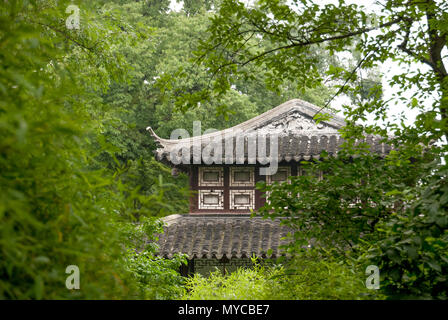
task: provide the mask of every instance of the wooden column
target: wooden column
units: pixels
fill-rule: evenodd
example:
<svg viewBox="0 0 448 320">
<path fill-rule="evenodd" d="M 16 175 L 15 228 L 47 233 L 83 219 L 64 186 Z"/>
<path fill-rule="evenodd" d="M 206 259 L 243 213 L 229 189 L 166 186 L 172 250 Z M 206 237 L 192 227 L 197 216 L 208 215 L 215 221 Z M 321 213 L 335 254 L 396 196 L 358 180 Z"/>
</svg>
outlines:
<svg viewBox="0 0 448 320">
<path fill-rule="evenodd" d="M 190 213 L 194 212 L 198 207 L 198 196 L 197 192 L 198 188 L 198 167 L 196 166 L 191 166 L 189 169 L 189 182 L 191 194 L 190 197 L 189 209 Z"/>
</svg>

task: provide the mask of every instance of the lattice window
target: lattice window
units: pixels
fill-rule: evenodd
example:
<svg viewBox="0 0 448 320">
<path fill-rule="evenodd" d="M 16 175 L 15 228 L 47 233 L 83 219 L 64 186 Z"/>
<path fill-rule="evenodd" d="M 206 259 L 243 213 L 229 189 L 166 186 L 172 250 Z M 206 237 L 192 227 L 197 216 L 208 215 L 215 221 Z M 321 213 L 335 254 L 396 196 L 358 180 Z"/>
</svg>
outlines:
<svg viewBox="0 0 448 320">
<path fill-rule="evenodd" d="M 207 186 L 205 187 L 214 186 L 223 186 L 223 168 L 215 167 L 210 168 L 204 167 L 200 167 L 199 170 L 199 186 Z"/>
<path fill-rule="evenodd" d="M 286 181 L 291 174 L 291 168 L 289 167 L 279 167 L 276 173 L 272 175 L 267 175 L 267 183 L 269 184 L 276 183 L 274 182 L 280 183 Z"/>
<path fill-rule="evenodd" d="M 224 191 L 222 190 L 199 190 L 199 209 L 222 209 L 224 208 L 223 201 L 223 197 Z"/>
<path fill-rule="evenodd" d="M 254 209 L 255 207 L 255 190 L 230 190 L 230 209 L 233 210 L 245 210 Z"/>
<path fill-rule="evenodd" d="M 231 167 L 230 170 L 230 186 L 254 186 L 254 168 L 252 167 L 238 168 L 240 167 Z"/>
</svg>

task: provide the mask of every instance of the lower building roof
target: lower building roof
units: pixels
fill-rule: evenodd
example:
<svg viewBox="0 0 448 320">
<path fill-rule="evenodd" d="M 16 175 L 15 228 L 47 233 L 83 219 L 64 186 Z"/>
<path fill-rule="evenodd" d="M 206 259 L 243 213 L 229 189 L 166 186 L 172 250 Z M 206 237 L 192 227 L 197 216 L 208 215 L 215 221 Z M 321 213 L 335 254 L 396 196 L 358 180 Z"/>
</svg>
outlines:
<svg viewBox="0 0 448 320">
<path fill-rule="evenodd" d="M 249 214 L 213 214 L 195 214 L 181 215 L 177 214 L 168 216 L 162 219 L 165 223 L 164 233 L 160 235 L 158 242 L 159 246 L 158 255 L 170 259 L 175 253 L 182 253 L 187 255 L 188 259 L 199 258 L 241 258 L 254 256 L 265 258 L 275 258 L 282 255 L 281 247 L 290 241 L 284 238 L 294 230 L 281 223 L 281 219 L 270 220 L 259 217 L 251 218 Z M 267 255 L 269 249 L 273 250 L 271 254 Z"/>
</svg>

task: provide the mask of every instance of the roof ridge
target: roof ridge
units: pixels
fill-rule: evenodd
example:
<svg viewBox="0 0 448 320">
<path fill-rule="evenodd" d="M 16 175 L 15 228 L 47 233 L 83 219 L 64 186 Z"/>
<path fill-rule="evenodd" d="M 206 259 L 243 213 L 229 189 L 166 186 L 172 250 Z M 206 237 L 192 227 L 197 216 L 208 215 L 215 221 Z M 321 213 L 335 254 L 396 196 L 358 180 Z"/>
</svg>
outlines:
<svg viewBox="0 0 448 320">
<path fill-rule="evenodd" d="M 230 133 L 236 130 L 246 130 L 252 127 L 257 128 L 257 124 L 260 125 L 285 113 L 292 110 L 296 110 L 312 118 L 320 109 L 319 107 L 303 100 L 297 99 L 292 99 L 268 110 L 263 113 L 245 121 L 232 127 L 197 136 L 182 139 L 172 140 L 159 137 L 149 125 L 146 129 L 162 146 L 191 142 L 198 139 L 207 139 L 218 136 L 225 136 L 226 133 Z M 345 119 L 331 112 L 332 119 L 322 122 L 335 127 L 342 127 L 345 123 Z"/>
<path fill-rule="evenodd" d="M 180 218 L 185 215 L 179 214 L 174 214 L 170 215 L 160 218 L 161 221 L 168 225 L 172 224 L 174 221 Z"/>
</svg>

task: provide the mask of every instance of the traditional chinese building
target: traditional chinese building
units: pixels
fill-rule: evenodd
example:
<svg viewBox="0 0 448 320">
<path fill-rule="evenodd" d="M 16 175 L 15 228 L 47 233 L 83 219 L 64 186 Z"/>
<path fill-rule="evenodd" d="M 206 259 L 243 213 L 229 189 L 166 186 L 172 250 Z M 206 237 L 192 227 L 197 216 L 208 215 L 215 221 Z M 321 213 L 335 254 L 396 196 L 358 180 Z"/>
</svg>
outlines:
<svg viewBox="0 0 448 320">
<path fill-rule="evenodd" d="M 313 117 L 319 111 L 318 107 L 295 98 L 256 117 L 231 128 L 202 135 L 174 140 L 160 138 L 148 127 L 159 148 L 155 151 L 156 159 L 172 167 L 174 175 L 178 171 L 186 172 L 189 177 L 190 188 L 193 192 L 190 201 L 190 213 L 182 215 L 178 214 L 165 217 L 165 231 L 159 239 L 159 255 L 170 258 L 176 253 L 184 253 L 188 255 L 189 263 L 184 273 L 198 272 L 205 274 L 217 267 L 227 271 L 233 271 L 236 267 L 248 265 L 253 255 L 266 259 L 269 248 L 272 253 L 270 258 L 274 258 L 281 254 L 279 246 L 285 243 L 284 237 L 291 231 L 278 220 L 272 221 L 250 216 L 251 211 L 258 209 L 265 204 L 266 196 L 254 187 L 259 180 L 269 183 L 286 181 L 288 177 L 302 174 L 300 162 L 318 160 L 323 150 L 329 155 L 335 157 L 343 141 L 338 132 L 345 123 L 343 119 L 334 115 L 331 120 L 315 123 Z M 380 138 L 369 136 L 365 140 L 377 154 L 384 155 L 390 151 L 390 147 L 381 142 Z"/>
</svg>

